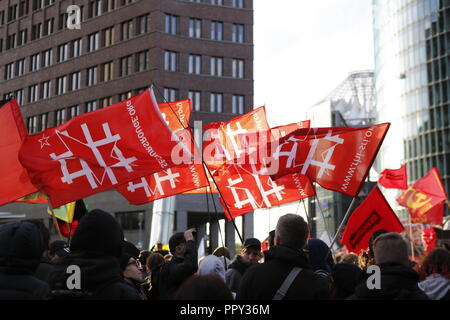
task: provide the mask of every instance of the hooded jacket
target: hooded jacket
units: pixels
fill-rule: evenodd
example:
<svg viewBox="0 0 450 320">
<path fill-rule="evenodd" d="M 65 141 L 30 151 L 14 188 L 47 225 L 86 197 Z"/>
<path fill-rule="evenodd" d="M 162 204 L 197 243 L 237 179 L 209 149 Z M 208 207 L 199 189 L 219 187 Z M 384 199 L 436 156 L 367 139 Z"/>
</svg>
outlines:
<svg viewBox="0 0 450 320">
<path fill-rule="evenodd" d="M 70 247 L 70 253 L 59 260 L 55 265 L 55 270 L 50 276 L 49 283 L 52 290 L 51 297 L 55 299 L 96 299 L 121 300 L 138 299 L 138 297 L 133 289 L 124 282 L 122 272 L 119 261 L 122 251 L 123 235 L 122 231 L 116 220 L 108 213 L 101 210 L 93 210 L 81 219 L 80 223 L 75 232 Z M 68 277 L 72 275 L 67 273 L 69 265 L 77 265 L 80 269 L 80 279 L 81 287 L 78 291 L 67 287 Z"/>
<path fill-rule="evenodd" d="M 31 299 L 35 300 L 40 299 L 45 299 L 49 291 L 48 285 L 34 276 L 35 271 L 39 264 L 41 255 L 43 250 L 43 241 L 39 229 L 33 224 L 26 222 L 11 222 L 4 225 L 0 228 L 0 300 L 9 299 Z"/>
<path fill-rule="evenodd" d="M 197 273 L 200 275 L 216 274 L 220 276 L 223 280 L 225 283 L 225 270 L 223 260 L 223 258 L 220 258 L 213 255 L 207 255 L 200 264 Z"/>
<path fill-rule="evenodd" d="M 397 263 L 384 263 L 379 265 L 381 273 L 380 285 L 381 289 L 369 289 L 365 280 L 356 287 L 354 295 L 350 296 L 347 300 L 428 300 L 426 295 L 418 286 L 419 274 L 411 268 Z"/>
<path fill-rule="evenodd" d="M 232 292 L 236 293 L 238 291 L 240 284 L 241 280 L 243 276 L 247 270 L 251 265 L 243 260 L 241 256 L 237 255 L 233 260 L 229 266 L 227 272 L 226 270 L 225 277 L 226 283 Z"/>
<path fill-rule="evenodd" d="M 237 293 L 236 300 L 272 300 L 278 290 L 288 275 L 295 266 L 302 269 L 290 286 L 285 295 L 285 300 L 325 300 L 330 298 L 330 289 L 326 280 L 322 279 L 317 275 L 313 271 L 306 255 L 303 251 L 280 245 L 269 248 L 265 253 L 265 263 L 250 267 L 246 272 L 242 279 L 241 284 Z"/>
<path fill-rule="evenodd" d="M 431 274 L 423 281 L 418 284 L 419 288 L 425 292 L 429 299 L 434 300 L 450 300 L 450 279 L 448 279 L 439 274 Z"/>
</svg>

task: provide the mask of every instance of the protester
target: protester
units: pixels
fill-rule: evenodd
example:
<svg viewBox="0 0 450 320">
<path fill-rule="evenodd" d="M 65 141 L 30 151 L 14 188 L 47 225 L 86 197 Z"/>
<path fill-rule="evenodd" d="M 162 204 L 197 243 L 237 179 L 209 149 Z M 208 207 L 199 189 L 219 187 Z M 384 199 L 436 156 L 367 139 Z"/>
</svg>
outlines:
<svg viewBox="0 0 450 320">
<path fill-rule="evenodd" d="M 158 293 L 160 299 L 164 300 L 173 299 L 176 291 L 184 280 L 195 273 L 198 269 L 197 260 L 197 248 L 194 239 L 193 233 L 196 229 L 190 229 L 182 233 L 175 233 L 169 240 L 169 248 L 172 255 L 172 259 L 164 264 L 162 266 L 159 275 Z"/>
<path fill-rule="evenodd" d="M 48 285 L 43 281 L 39 280 L 35 275 L 36 270 L 40 262 L 45 246 L 40 230 L 34 224 L 27 222 L 10 222 L 0 226 L 0 300 L 10 299 L 31 300 L 41 300 L 46 298 L 49 291 Z"/>
<path fill-rule="evenodd" d="M 349 254 L 345 254 L 342 256 L 341 263 L 352 264 L 359 266 L 359 258 L 357 254 L 353 253 L 347 253 Z"/>
<path fill-rule="evenodd" d="M 256 265 L 247 270 L 242 279 L 236 298 L 238 300 L 269 300 L 274 299 L 299 300 L 328 299 L 330 295 L 330 290 L 327 281 L 321 278 L 313 272 L 312 268 L 304 251 L 309 230 L 307 224 L 301 216 L 293 214 L 286 214 L 279 218 L 275 231 L 275 237 L 274 244 L 276 245 L 268 250 L 265 256 L 265 263 Z M 276 295 L 289 275 L 294 269 L 294 267 L 300 268 L 298 275 L 295 276 L 283 295 Z"/>
<path fill-rule="evenodd" d="M 130 242 L 124 241 L 122 249 L 122 253 L 120 259 L 120 264 L 123 272 L 123 276 L 126 283 L 132 288 L 133 288 L 142 300 L 147 300 L 147 297 L 143 287 L 144 283 L 144 278 L 142 272 L 142 268 L 140 263 L 137 259 L 140 253 L 138 249 Z"/>
<path fill-rule="evenodd" d="M 236 293 L 239 288 L 241 280 L 246 271 L 249 267 L 258 263 L 262 256 L 261 251 L 261 244 L 259 240 L 255 238 L 249 238 L 244 241 L 242 250 L 240 255 L 236 255 L 235 259 L 233 260 L 225 274 L 226 283 L 232 292 Z"/>
<path fill-rule="evenodd" d="M 225 283 L 225 269 L 222 260 L 214 255 L 207 255 L 202 261 L 199 265 L 199 267 L 197 273 L 199 275 L 218 274 Z"/>
<path fill-rule="evenodd" d="M 420 267 L 419 272 L 422 280 L 419 284 L 419 288 L 423 290 L 430 300 L 450 300 L 450 252 L 445 249 L 437 248 L 431 251 L 427 256 Z"/>
<path fill-rule="evenodd" d="M 154 246 L 152 249 L 153 252 L 160 253 L 164 257 L 169 254 L 169 251 L 163 249 L 163 247 L 162 243 L 158 241 Z"/>
<path fill-rule="evenodd" d="M 334 262 L 332 260 L 332 255 L 328 246 L 324 241 L 314 238 L 308 239 L 306 251 L 308 253 L 309 261 L 311 265 L 314 272 L 322 278 L 329 279 Z"/>
<path fill-rule="evenodd" d="M 230 290 L 221 277 L 216 274 L 209 274 L 207 275 L 194 275 L 185 280 L 177 291 L 175 295 L 175 300 L 233 300 L 232 294 Z"/>
<path fill-rule="evenodd" d="M 336 265 L 337 264 L 338 264 L 342 262 L 342 259 L 345 254 L 344 252 L 339 252 L 334 255 Z"/>
<path fill-rule="evenodd" d="M 122 248 L 124 240 L 123 233 L 118 223 L 111 214 L 98 209 L 94 209 L 82 218 L 73 236 L 70 247 L 70 253 L 59 260 L 55 263 L 56 270 L 51 274 L 49 283 L 52 290 L 51 295 L 51 299 L 91 299 L 98 300 L 102 299 L 111 300 L 137 300 L 140 298 L 132 288 L 124 282 L 119 261 L 122 253 Z M 72 289 L 67 287 L 68 283 L 68 277 L 71 276 L 68 267 L 73 265 L 79 266 L 80 272 L 80 287 Z"/>
<path fill-rule="evenodd" d="M 28 222 L 34 224 L 39 230 L 41 234 L 43 241 L 43 252 L 41 257 L 40 262 L 36 270 L 35 277 L 47 283 L 50 274 L 54 269 L 54 268 L 49 257 L 49 253 L 50 231 L 41 220 L 37 219 L 28 219 L 23 222 Z"/>
<path fill-rule="evenodd" d="M 142 268 L 142 272 L 144 279 L 147 277 L 147 272 L 145 266 L 146 266 L 146 262 L 151 253 L 150 251 L 146 250 L 141 250 L 137 259 Z"/>
<path fill-rule="evenodd" d="M 156 252 L 152 252 L 147 259 L 145 267 L 147 273 L 147 277 L 145 279 L 146 284 L 144 288 L 148 300 L 159 300 L 158 291 L 158 287 L 159 275 L 160 267 L 165 263 L 164 258 L 161 254 Z"/>
<path fill-rule="evenodd" d="M 229 266 L 231 263 L 231 257 L 230 250 L 226 247 L 218 247 L 213 251 L 213 255 L 217 256 L 217 257 L 221 258 L 222 263 L 223 261 L 225 272 L 229 267 Z"/>
<path fill-rule="evenodd" d="M 369 287 L 367 283 L 370 279 L 359 285 L 355 290 L 355 294 L 349 297 L 350 300 L 427 300 L 427 297 L 423 291 L 419 289 L 418 284 L 419 277 L 418 273 L 409 267 L 408 252 L 407 243 L 399 233 L 385 233 L 378 236 L 373 242 L 373 247 L 374 261 L 379 268 L 380 274 L 379 288 L 375 287 Z"/>
<path fill-rule="evenodd" d="M 365 274 L 358 266 L 353 263 L 347 263 L 344 262 L 337 264 L 333 267 L 331 275 L 332 276 L 331 297 L 332 300 L 343 300 L 354 294 L 356 286 L 365 280 Z"/>
</svg>

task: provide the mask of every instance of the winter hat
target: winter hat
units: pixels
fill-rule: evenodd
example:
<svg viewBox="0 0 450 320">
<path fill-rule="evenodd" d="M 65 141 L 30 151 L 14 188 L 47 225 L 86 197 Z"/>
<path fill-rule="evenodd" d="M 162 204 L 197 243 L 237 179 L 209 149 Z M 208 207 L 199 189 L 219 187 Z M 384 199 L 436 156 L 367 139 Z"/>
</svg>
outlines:
<svg viewBox="0 0 450 320">
<path fill-rule="evenodd" d="M 27 222 L 10 222 L 0 226 L 0 265 L 8 267 L 22 267 L 28 269 L 35 270 L 39 263 L 44 247 L 42 236 L 39 229 L 34 224 Z"/>
<path fill-rule="evenodd" d="M 320 270 L 324 270 L 330 273 L 331 271 L 331 267 L 328 263 L 328 257 L 330 254 L 328 245 L 323 241 L 319 239 L 315 238 L 308 239 L 307 248 L 309 252 L 309 259 L 311 264 L 314 271 Z"/>
<path fill-rule="evenodd" d="M 71 242 L 70 249 L 71 252 L 78 251 L 87 251 L 120 258 L 122 251 L 122 246 L 124 239 L 122 229 L 114 217 L 110 214 L 102 210 L 96 209 L 91 211 L 81 219 Z"/>
<path fill-rule="evenodd" d="M 120 264 L 123 271 L 126 267 L 127 267 L 129 259 L 133 258 L 138 261 L 138 257 L 140 252 L 138 248 L 133 244 L 131 242 L 125 241 L 124 241 L 122 245 L 122 253 L 120 257 Z"/>
<path fill-rule="evenodd" d="M 173 234 L 169 240 L 169 249 L 172 255 L 175 254 L 175 249 L 179 244 L 187 242 L 186 241 L 183 232 L 179 232 L 174 234 Z"/>
</svg>

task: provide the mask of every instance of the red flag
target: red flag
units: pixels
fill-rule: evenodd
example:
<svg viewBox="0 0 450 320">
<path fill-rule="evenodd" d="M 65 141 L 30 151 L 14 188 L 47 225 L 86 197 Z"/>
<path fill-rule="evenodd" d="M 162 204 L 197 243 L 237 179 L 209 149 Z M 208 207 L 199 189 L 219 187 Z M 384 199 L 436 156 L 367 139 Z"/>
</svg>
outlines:
<svg viewBox="0 0 450 320">
<path fill-rule="evenodd" d="M 402 206 L 407 207 L 413 223 L 434 224 L 442 225 L 443 222 L 443 201 L 447 199 L 447 195 L 441 180 L 437 168 L 432 168 L 425 176 L 418 180 L 396 200 Z M 442 206 L 437 206 L 442 204 Z"/>
<path fill-rule="evenodd" d="M 426 255 L 428 255 L 432 249 L 436 248 L 437 236 L 433 226 L 431 227 L 424 230 L 423 229 L 422 237 L 422 241 L 424 245 L 424 250 Z"/>
<path fill-rule="evenodd" d="M 307 177 L 297 173 L 284 176 L 275 183 L 268 174 L 264 174 L 264 170 L 261 166 L 258 170 L 249 171 L 240 166 L 234 165 L 225 165 L 215 178 L 223 198 L 219 199 L 223 205 L 229 209 L 232 217 L 225 215 L 230 220 L 259 208 L 267 208 L 299 200 L 315 195 L 315 191 L 311 183 Z"/>
<path fill-rule="evenodd" d="M 53 207 L 58 207 L 69 202 L 83 198 L 112 188 L 137 178 L 153 173 L 168 169 L 176 165 L 172 159 L 172 150 L 184 147 L 164 120 L 158 108 L 152 92 L 148 89 L 141 94 L 103 109 L 81 115 L 60 126 L 49 129 L 40 134 L 27 137 L 22 146 L 19 157 L 23 166 L 27 168 L 32 183 L 49 196 Z"/>
<path fill-rule="evenodd" d="M 15 98 L 5 103 L 0 102 L 0 167 L 2 171 L 0 177 L 0 205 L 3 205 L 35 192 L 39 190 L 31 183 L 26 170 L 19 161 L 19 151 L 23 141 L 27 135 L 27 131 L 18 105 Z"/>
<path fill-rule="evenodd" d="M 252 148 L 257 148 L 257 145 L 248 145 L 238 136 L 259 132 L 264 132 L 270 129 L 266 117 L 265 108 L 261 107 L 248 113 L 235 118 L 227 122 L 215 122 L 204 126 L 207 138 L 203 145 L 203 155 L 206 163 L 210 169 L 218 169 L 226 163 L 240 157 Z"/>
<path fill-rule="evenodd" d="M 390 123 L 386 123 L 368 127 L 356 128 L 339 127 L 299 129 L 279 140 L 276 151 L 271 158 L 272 163 L 277 164 L 271 166 L 271 175 L 275 180 L 286 174 L 297 172 L 305 175 L 325 188 L 355 197 L 359 192 L 389 128 Z M 273 145 L 267 148 L 272 149 Z"/>
<path fill-rule="evenodd" d="M 407 182 L 407 174 L 406 165 L 402 165 L 400 169 L 386 169 L 384 170 L 380 173 L 379 184 L 386 188 L 400 189 L 404 190 L 408 189 Z"/>
<path fill-rule="evenodd" d="M 369 240 L 373 232 L 382 229 L 391 232 L 396 232 L 400 233 L 405 229 L 377 186 L 375 186 L 367 197 L 355 210 L 349 219 L 342 238 L 341 243 L 345 245 L 349 251 L 357 253 L 361 250 L 367 249 L 369 244 Z"/>
<path fill-rule="evenodd" d="M 273 139 L 281 139 L 281 138 L 286 136 L 299 129 L 311 128 L 310 127 L 310 120 L 305 120 L 307 121 L 302 121 L 295 123 L 290 124 L 276 127 L 270 129 L 272 136 Z"/>
<path fill-rule="evenodd" d="M 182 130 L 189 127 L 189 122 L 192 109 L 191 104 L 189 99 L 184 100 L 164 103 L 159 103 L 158 106 L 161 112 L 162 116 L 169 127 L 174 131 Z"/>
</svg>

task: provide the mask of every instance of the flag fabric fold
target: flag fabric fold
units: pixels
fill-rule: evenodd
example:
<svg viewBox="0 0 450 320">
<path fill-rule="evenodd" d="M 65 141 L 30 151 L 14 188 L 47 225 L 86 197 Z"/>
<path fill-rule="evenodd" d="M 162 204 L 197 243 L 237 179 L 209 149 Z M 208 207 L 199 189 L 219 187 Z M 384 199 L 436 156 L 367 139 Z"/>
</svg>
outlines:
<svg viewBox="0 0 450 320">
<path fill-rule="evenodd" d="M 385 188 L 389 188 L 405 190 L 408 189 L 407 180 L 407 174 L 406 165 L 402 165 L 401 168 L 397 169 L 384 169 L 380 174 L 379 181 L 380 185 L 384 187 Z"/>
</svg>

